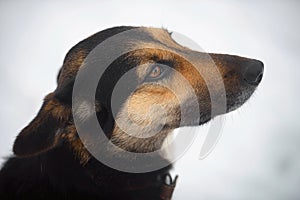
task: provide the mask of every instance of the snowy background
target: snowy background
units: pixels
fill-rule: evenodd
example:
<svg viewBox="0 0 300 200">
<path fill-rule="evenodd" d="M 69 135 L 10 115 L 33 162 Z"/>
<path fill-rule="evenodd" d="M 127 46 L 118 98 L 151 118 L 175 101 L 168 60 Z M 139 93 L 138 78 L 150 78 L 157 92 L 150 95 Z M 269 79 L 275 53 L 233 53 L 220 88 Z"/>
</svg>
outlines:
<svg viewBox="0 0 300 200">
<path fill-rule="evenodd" d="M 198 199 L 213 200 L 300 200 L 300 125 L 299 121 L 300 73 L 299 59 L 300 51 L 300 1 L 260 1 L 256 0 L 242 1 L 213 1 L 209 0 L 195 1 L 191 0 L 187 1 L 76 1 L 8 1 L 0 0 L 0 82 L 1 97 L 0 128 L 0 158 L 10 155 L 13 141 L 20 130 L 31 121 L 40 107 L 44 96 L 55 89 L 57 73 L 68 50 L 79 41 L 96 32 L 116 25 L 128 25 L 164 27 L 183 34 L 194 40 L 207 52 L 236 54 L 262 60 L 265 65 L 265 73 L 262 82 L 253 98 L 239 110 L 227 115 L 221 139 L 211 154 L 203 160 L 198 159 L 204 133 L 208 127 L 197 128 L 199 137 L 185 156 L 180 159 L 175 166 L 174 174 L 180 174 L 179 182 L 174 195 L 174 200 L 185 199 L 194 200 Z"/>
</svg>

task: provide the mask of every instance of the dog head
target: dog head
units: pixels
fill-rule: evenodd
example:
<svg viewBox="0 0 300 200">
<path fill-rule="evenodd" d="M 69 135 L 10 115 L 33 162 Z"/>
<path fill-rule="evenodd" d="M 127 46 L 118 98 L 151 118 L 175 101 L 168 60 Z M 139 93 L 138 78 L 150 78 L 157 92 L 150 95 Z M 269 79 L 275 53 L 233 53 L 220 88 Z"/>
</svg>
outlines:
<svg viewBox="0 0 300 200">
<path fill-rule="evenodd" d="M 176 128 L 184 126 L 197 126 L 205 123 L 216 116 L 236 109 L 248 100 L 262 79 L 263 71 L 263 65 L 260 61 L 236 56 L 219 54 L 210 54 L 194 51 L 186 47 L 182 46 L 172 39 L 172 34 L 163 29 L 128 27 L 116 27 L 99 32 L 84 40 L 73 47 L 67 54 L 57 80 L 58 84 L 57 89 L 46 97 L 43 105 L 36 118 L 20 133 L 15 142 L 14 147 L 15 154 L 21 156 L 35 155 L 48 150 L 66 141 L 78 154 L 84 161 L 90 156 L 77 134 L 77 128 L 74 124 L 74 118 L 80 119 L 81 123 L 88 125 L 90 117 L 95 113 L 99 122 L 107 137 L 115 144 L 123 149 L 134 152 L 151 152 L 160 148 L 166 136 Z M 104 60 L 111 55 L 106 53 L 117 49 L 127 50 L 112 61 L 98 79 L 91 101 L 84 96 L 85 90 L 89 90 L 88 80 L 99 75 L 89 69 L 100 69 Z M 94 50 L 100 45 L 119 34 L 124 34 L 124 38 L 118 40 L 112 45 L 104 46 L 100 53 Z M 76 82 L 83 88 L 74 97 L 74 86 Z M 125 34 L 125 33 L 132 30 L 136 34 Z M 76 79 L 82 70 L 84 75 Z"/>
</svg>

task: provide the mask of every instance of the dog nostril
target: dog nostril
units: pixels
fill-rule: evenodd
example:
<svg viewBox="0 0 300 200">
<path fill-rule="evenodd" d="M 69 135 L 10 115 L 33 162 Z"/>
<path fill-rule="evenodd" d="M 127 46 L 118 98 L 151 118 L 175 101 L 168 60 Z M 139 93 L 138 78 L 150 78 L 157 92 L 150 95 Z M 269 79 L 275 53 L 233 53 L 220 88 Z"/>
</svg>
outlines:
<svg viewBox="0 0 300 200">
<path fill-rule="evenodd" d="M 243 75 L 244 76 L 244 80 L 249 84 L 254 85 L 258 85 L 261 81 L 262 79 L 264 66 L 262 62 L 257 60 L 252 60 L 250 64 L 249 63 Z"/>
<path fill-rule="evenodd" d="M 262 72 L 257 78 L 256 80 L 258 84 L 261 82 L 263 76 Z"/>
</svg>

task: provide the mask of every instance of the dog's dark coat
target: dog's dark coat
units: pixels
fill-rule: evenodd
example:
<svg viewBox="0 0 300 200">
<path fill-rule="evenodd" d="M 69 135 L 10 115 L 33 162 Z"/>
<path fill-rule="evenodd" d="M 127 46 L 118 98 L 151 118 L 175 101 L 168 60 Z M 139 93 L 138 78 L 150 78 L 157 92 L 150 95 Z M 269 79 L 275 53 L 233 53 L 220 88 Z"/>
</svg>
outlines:
<svg viewBox="0 0 300 200">
<path fill-rule="evenodd" d="M 136 27 L 115 27 L 117 28 L 108 29 L 98 33 L 79 43 L 69 51 L 65 59 L 63 67 L 60 71 L 58 78 L 58 86 L 54 93 L 49 94 L 45 99 L 44 103 L 38 115 L 31 124 L 24 128 L 16 140 L 14 147 L 15 156 L 11 157 L 4 165 L 0 172 L 0 199 L 116 199 L 141 199 L 145 200 L 164 199 L 161 189 L 165 187 L 164 179 L 169 170 L 171 165 L 159 170 L 147 173 L 142 173 L 138 174 L 122 172 L 108 167 L 95 159 L 86 155 L 84 148 L 79 141 L 76 133 L 76 129 L 69 128 L 72 134 L 62 134 L 61 138 L 54 137 L 62 130 L 68 129 L 73 123 L 71 112 L 71 103 L 72 89 L 74 82 L 74 77 L 87 54 L 96 46 L 107 38 L 121 32 L 135 28 Z M 133 60 L 126 60 L 126 55 L 111 63 L 113 72 L 107 71 L 109 83 L 106 79 L 107 86 L 104 90 L 99 90 L 98 93 L 107 94 L 113 86 L 126 70 L 130 69 L 131 65 L 136 65 Z M 107 109 L 110 105 L 110 94 L 104 97 L 99 97 L 102 108 L 105 112 L 97 113 L 98 120 L 109 138 L 114 125 L 114 120 L 112 116 L 111 111 Z M 215 61 L 229 65 L 240 65 L 241 62 L 247 62 L 252 63 L 253 61 L 231 56 L 211 54 Z M 120 64 L 125 71 L 120 73 Z M 223 78 L 227 78 L 229 73 L 236 74 L 231 71 Z M 117 76 L 109 76 L 112 72 Z"/>
<path fill-rule="evenodd" d="M 0 199 L 52 199 L 143 199 L 160 199 L 161 187 L 164 182 L 164 177 L 171 166 L 165 168 L 157 171 L 140 174 L 134 174 L 123 172 L 110 168 L 93 158 L 90 159 L 86 165 L 81 165 L 79 160 L 70 149 L 67 145 L 62 144 L 55 148 L 34 156 L 24 157 L 12 156 L 4 165 L 0 172 Z M 88 39 L 81 42 L 71 49 L 66 57 L 63 70 L 71 65 L 80 65 L 76 57 L 79 49 L 82 52 L 89 52 L 98 44 L 107 38 L 121 32 L 135 27 L 118 27 L 116 28 L 108 29 L 92 36 Z M 55 134 L 57 120 L 49 118 L 47 123 L 39 128 L 37 132 L 47 134 Z M 70 98 L 72 94 L 72 90 L 67 90 L 62 86 L 56 90 L 55 95 L 66 103 L 70 102 Z M 44 145 L 39 138 L 29 138 L 30 142 L 37 144 Z M 105 130 L 111 129 L 113 122 L 106 122 Z M 58 83 L 62 78 L 58 74 Z M 69 87 L 68 82 L 64 84 Z M 63 77 L 65 80 L 69 77 Z"/>
<path fill-rule="evenodd" d="M 159 199 L 161 185 L 163 176 L 167 172 L 167 168 L 156 172 L 141 174 L 131 174 L 117 171 L 107 167 L 96 160 L 92 159 L 83 167 L 74 157 L 66 147 L 62 146 L 40 155 L 27 158 L 10 158 L 1 171 L 0 177 L 0 189 L 1 199 Z"/>
</svg>

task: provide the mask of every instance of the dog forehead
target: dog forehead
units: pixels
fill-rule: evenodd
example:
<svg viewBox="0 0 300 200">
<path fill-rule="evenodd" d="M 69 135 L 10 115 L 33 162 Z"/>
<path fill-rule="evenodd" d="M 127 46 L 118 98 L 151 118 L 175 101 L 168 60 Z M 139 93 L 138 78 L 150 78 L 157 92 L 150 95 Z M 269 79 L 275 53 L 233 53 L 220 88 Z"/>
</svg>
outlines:
<svg viewBox="0 0 300 200">
<path fill-rule="evenodd" d="M 166 29 L 161 28 L 143 27 L 132 27 L 129 29 L 123 30 L 115 34 L 110 33 L 105 35 L 106 38 L 100 37 L 107 29 L 99 32 L 80 42 L 71 49 L 66 56 L 62 68 L 58 77 L 58 84 L 60 85 L 67 79 L 74 78 L 89 54 L 95 48 L 100 44 L 107 39 L 111 37 L 118 37 L 119 34 L 125 34 L 131 40 L 120 40 L 120 41 L 125 49 L 124 51 L 132 49 L 140 49 L 139 53 L 136 52 L 128 55 L 137 58 L 142 57 L 144 53 L 146 53 L 151 56 L 155 56 L 161 59 L 168 59 L 170 53 L 161 53 L 160 50 L 163 50 L 177 52 L 175 51 L 185 49 L 181 45 L 177 44 L 171 37 L 169 33 Z M 144 68 L 140 68 L 139 76 L 145 73 L 147 66 L 142 67 Z M 144 62 L 148 60 L 149 61 L 149 56 L 144 58 Z M 117 27 L 116 29 L 121 29 L 119 28 Z"/>
<path fill-rule="evenodd" d="M 171 44 L 172 39 L 171 41 L 170 35 L 166 29 L 158 28 L 145 27 L 143 28 L 144 27 L 133 30 L 133 31 L 137 31 L 137 34 L 145 35 L 145 38 L 151 38 L 150 41 L 145 41 L 141 40 L 140 42 L 142 43 L 136 43 L 136 45 L 141 45 L 149 44 L 153 45 L 157 44 L 164 45 Z"/>
<path fill-rule="evenodd" d="M 133 44 L 130 44 L 134 46 L 134 47 L 143 49 L 144 48 L 149 48 L 169 50 L 173 50 L 180 49 L 180 50 L 184 49 L 184 47 L 176 43 L 172 38 L 168 30 L 162 28 L 142 27 L 137 29 L 132 30 L 135 34 L 139 35 L 139 33 L 142 37 L 140 38 L 145 38 L 138 41 L 135 40 Z"/>
</svg>

